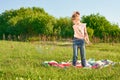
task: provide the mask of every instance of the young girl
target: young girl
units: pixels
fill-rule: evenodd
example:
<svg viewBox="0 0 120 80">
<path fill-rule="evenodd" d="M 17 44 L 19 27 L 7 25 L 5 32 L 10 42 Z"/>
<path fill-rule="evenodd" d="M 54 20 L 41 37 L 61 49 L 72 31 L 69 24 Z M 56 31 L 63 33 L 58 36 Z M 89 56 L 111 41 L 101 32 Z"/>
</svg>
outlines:
<svg viewBox="0 0 120 80">
<path fill-rule="evenodd" d="M 73 63 L 72 61 L 73 66 L 76 66 L 76 64 L 78 56 L 78 48 L 80 48 L 81 62 L 82 66 L 85 67 L 86 67 L 86 61 L 85 46 L 85 41 L 89 44 L 90 43 L 86 28 L 86 24 L 85 23 L 81 23 L 80 20 L 80 13 L 77 11 L 73 13 L 75 14 L 72 15 L 72 21 L 74 25 L 73 26 L 74 33 L 73 46 Z"/>
</svg>

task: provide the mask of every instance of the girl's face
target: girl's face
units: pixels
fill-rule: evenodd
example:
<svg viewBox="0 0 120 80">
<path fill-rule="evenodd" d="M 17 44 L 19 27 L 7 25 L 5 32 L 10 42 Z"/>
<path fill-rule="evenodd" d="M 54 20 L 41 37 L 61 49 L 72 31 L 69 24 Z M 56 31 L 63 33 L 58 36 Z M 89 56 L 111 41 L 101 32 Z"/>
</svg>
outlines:
<svg viewBox="0 0 120 80">
<path fill-rule="evenodd" d="M 73 24 L 79 24 L 80 22 L 81 21 L 76 19 L 71 21 L 73 21 Z"/>
<path fill-rule="evenodd" d="M 73 14 L 73 21 L 72 19 L 73 24 L 79 24 L 80 22 L 80 15 L 75 14 L 74 16 Z"/>
</svg>

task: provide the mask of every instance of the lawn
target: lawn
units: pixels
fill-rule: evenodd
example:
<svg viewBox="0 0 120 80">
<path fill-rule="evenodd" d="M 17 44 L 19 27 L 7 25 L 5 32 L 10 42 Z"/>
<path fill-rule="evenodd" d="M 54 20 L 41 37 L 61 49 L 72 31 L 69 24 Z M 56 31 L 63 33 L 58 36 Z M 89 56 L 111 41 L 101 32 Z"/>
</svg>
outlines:
<svg viewBox="0 0 120 80">
<path fill-rule="evenodd" d="M 22 42 L 4 41 L 0 41 L 0 80 L 120 80 L 120 72 L 119 74 L 120 68 L 120 64 L 118 64 L 118 63 L 113 66 L 109 66 L 101 69 L 87 69 L 71 67 L 63 69 L 64 68 L 50 67 L 51 66 L 46 67 L 41 64 L 45 61 L 49 61 L 54 60 L 58 62 L 65 61 L 65 62 L 71 60 L 72 60 L 72 43 L 68 42 Z M 86 45 L 86 54 L 87 59 L 93 58 L 96 60 L 107 59 L 111 60 L 115 62 L 120 62 L 120 43 L 98 43 L 90 45 Z M 78 58 L 80 59 L 80 54 Z"/>
</svg>

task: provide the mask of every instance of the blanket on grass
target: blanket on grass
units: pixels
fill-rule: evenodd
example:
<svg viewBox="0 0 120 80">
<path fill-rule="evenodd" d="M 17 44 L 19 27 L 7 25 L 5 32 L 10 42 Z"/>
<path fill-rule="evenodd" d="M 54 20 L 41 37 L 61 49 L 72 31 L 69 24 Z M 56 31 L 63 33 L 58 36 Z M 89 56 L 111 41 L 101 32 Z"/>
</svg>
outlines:
<svg viewBox="0 0 120 80">
<path fill-rule="evenodd" d="M 95 61 L 95 59 L 92 59 L 92 58 L 86 61 L 86 67 L 83 68 L 91 68 L 96 69 L 106 67 L 111 65 L 112 66 L 116 63 L 110 60 L 104 59 L 106 60 L 101 60 Z M 65 62 L 61 62 L 57 63 L 59 62 L 52 60 L 50 61 L 44 61 L 43 64 L 45 66 L 52 66 L 62 68 L 66 68 L 72 66 L 72 61 Z M 73 66 L 77 68 L 82 68 L 81 62 L 82 61 L 78 60 L 76 66 Z"/>
</svg>

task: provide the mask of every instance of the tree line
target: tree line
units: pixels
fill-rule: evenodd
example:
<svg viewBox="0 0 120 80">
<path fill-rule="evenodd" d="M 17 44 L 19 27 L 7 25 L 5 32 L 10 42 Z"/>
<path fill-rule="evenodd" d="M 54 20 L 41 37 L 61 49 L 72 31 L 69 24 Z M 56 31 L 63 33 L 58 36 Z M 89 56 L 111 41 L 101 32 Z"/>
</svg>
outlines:
<svg viewBox="0 0 120 80">
<path fill-rule="evenodd" d="M 56 18 L 53 16 L 49 14 L 42 8 L 37 7 L 27 8 L 21 7 L 20 9 L 14 10 L 7 10 L 4 12 L 0 14 L 0 39 L 11 40 L 18 40 L 22 41 L 29 40 L 53 40 L 68 39 L 72 39 L 73 37 L 73 30 L 72 26 L 73 24 L 71 20 L 71 17 L 64 17 Z M 87 29 L 89 36 L 92 41 L 99 42 L 119 42 L 120 40 L 120 29 L 118 25 L 119 24 L 113 24 L 109 22 L 106 18 L 98 13 L 99 14 L 94 14 L 86 15 L 82 16 L 81 21 L 81 22 L 86 23 L 87 23 Z"/>
</svg>

